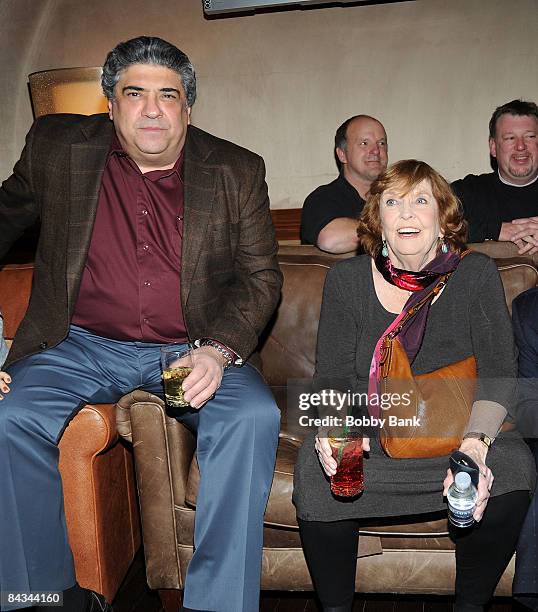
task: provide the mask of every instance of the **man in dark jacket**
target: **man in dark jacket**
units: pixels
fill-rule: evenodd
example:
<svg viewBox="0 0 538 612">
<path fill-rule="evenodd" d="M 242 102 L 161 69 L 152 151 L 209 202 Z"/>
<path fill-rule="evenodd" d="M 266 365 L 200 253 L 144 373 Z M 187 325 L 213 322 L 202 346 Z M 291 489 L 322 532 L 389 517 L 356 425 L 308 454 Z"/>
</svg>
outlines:
<svg viewBox="0 0 538 612">
<path fill-rule="evenodd" d="M 183 384 L 185 400 L 192 406 L 179 419 L 196 432 L 201 479 L 197 502 L 194 555 L 188 569 L 184 598 L 186 609 L 249 612 L 258 608 L 263 516 L 272 480 L 279 425 L 278 409 L 262 378 L 247 361 L 279 299 L 281 283 L 262 159 L 240 147 L 214 137 L 190 125 L 190 114 L 196 93 L 195 73 L 185 53 L 159 38 L 140 37 L 118 45 L 107 57 L 102 79 L 110 116 L 51 115 L 37 120 L 30 131 L 22 157 L 0 191 L 0 258 L 23 230 L 40 217 L 41 233 L 36 255 L 34 283 L 29 306 L 6 362 L 12 388 L 0 405 L 0 582 L 3 592 L 64 591 L 64 611 L 104 610 L 103 598 L 77 587 L 65 526 L 57 445 L 65 425 L 86 402 L 114 402 L 131 389 L 140 388 L 162 395 L 159 356 L 161 345 L 195 343 L 193 370 Z M 4 604 L 2 611 L 25 606 Z"/>
</svg>

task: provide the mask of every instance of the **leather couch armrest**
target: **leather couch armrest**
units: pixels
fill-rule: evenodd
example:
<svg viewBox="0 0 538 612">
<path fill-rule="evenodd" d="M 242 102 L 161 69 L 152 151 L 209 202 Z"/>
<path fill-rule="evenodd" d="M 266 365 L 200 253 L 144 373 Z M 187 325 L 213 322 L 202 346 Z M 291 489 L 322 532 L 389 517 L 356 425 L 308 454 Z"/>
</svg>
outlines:
<svg viewBox="0 0 538 612">
<path fill-rule="evenodd" d="M 84 462 L 91 460 L 95 456 L 111 447 L 118 439 L 115 418 L 115 412 L 111 404 L 88 404 L 79 411 L 76 417 L 70 421 L 63 434 L 59 443 L 60 453 L 67 454 L 73 457 L 77 457 Z M 72 462 L 70 471 L 75 472 L 77 467 Z M 87 435 L 91 430 L 91 436 Z"/>
<path fill-rule="evenodd" d="M 183 505 L 185 501 L 185 492 L 190 468 L 196 445 L 194 435 L 174 418 L 167 415 L 165 403 L 158 396 L 142 390 L 136 390 L 122 397 L 116 404 L 116 421 L 118 433 L 125 439 L 133 444 L 137 470 L 153 468 L 155 475 L 162 473 L 162 478 L 158 479 L 154 476 L 153 480 L 170 483 L 173 503 Z M 151 479 L 151 471 L 146 474 Z"/>
<path fill-rule="evenodd" d="M 181 566 L 176 544 L 176 509 L 185 505 L 185 494 L 189 470 L 195 451 L 195 439 L 193 434 L 174 418 L 167 416 L 164 400 L 147 392 L 136 390 L 122 397 L 117 404 L 117 420 L 118 430 L 123 437 L 132 442 L 135 459 L 135 468 L 140 507 L 147 576 L 151 586 L 154 582 L 149 578 L 159 576 L 159 588 L 177 588 L 181 583 Z"/>
<path fill-rule="evenodd" d="M 115 418 L 115 406 L 111 404 L 91 404 L 83 407 L 67 426 L 59 442 L 59 466 L 62 478 L 66 521 L 70 543 L 74 557 L 77 580 L 84 587 L 96 590 L 112 600 L 139 545 L 137 511 L 128 512 L 131 505 L 130 491 L 132 472 L 125 456 L 125 451 L 118 442 Z"/>
<path fill-rule="evenodd" d="M 152 397 L 149 393 L 136 390 L 124 396 L 116 403 L 116 422 L 118 434 L 126 440 L 132 443 L 132 434 L 130 412 L 131 406 L 139 400 L 142 401 Z"/>
</svg>

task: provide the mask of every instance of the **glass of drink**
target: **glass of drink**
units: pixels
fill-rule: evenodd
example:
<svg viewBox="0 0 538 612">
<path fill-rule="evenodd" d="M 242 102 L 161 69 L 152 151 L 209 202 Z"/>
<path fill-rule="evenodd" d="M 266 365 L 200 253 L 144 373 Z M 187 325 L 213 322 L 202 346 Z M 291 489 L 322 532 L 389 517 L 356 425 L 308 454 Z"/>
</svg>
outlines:
<svg viewBox="0 0 538 612">
<path fill-rule="evenodd" d="M 193 369 L 192 354 L 192 349 L 188 347 L 175 345 L 161 347 L 161 363 L 165 400 L 168 405 L 174 407 L 186 407 L 190 405 L 184 400 L 182 384 L 185 379 Z"/>
<path fill-rule="evenodd" d="M 337 462 L 337 473 L 329 479 L 332 493 L 337 496 L 344 497 L 352 497 L 357 495 L 363 491 L 364 487 L 363 458 L 362 433 L 357 431 L 348 431 L 341 429 L 333 429 L 328 432 L 328 438 L 332 451 L 332 456 Z"/>
</svg>

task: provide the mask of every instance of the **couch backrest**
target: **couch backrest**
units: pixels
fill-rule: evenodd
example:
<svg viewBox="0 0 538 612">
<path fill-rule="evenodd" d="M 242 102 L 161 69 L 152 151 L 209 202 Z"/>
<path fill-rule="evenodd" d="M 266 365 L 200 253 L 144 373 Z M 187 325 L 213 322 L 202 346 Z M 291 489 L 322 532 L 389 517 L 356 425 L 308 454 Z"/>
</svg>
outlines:
<svg viewBox="0 0 538 612">
<path fill-rule="evenodd" d="M 284 276 L 281 302 L 262 340 L 260 352 L 262 360 L 264 376 L 271 385 L 284 387 L 290 378 L 311 378 L 314 371 L 316 342 L 323 287 L 328 269 L 339 260 L 319 253 L 314 255 L 279 255 L 279 263 Z"/>
<path fill-rule="evenodd" d="M 311 249 L 315 247 L 287 246 L 279 249 L 279 261 L 284 277 L 282 299 L 276 313 L 267 329 L 260 346 L 264 375 L 268 383 L 273 386 L 284 387 L 289 379 L 302 378 L 310 378 L 314 371 L 316 342 L 323 287 L 327 270 L 339 261 L 338 257 L 316 253 Z M 538 273 L 531 261 L 523 258 L 497 259 L 496 261 L 504 287 L 508 307 L 511 309 L 512 300 L 521 292 L 538 285 Z"/>
<path fill-rule="evenodd" d="M 491 257 L 496 259 L 515 258 L 519 257 L 517 246 L 511 242 L 486 241 L 482 243 L 469 243 L 468 248 L 474 251 L 481 252 Z M 306 255 L 317 256 L 322 255 L 333 260 L 337 260 L 349 258 L 354 256 L 353 252 L 338 254 L 331 254 L 322 252 L 317 247 L 310 245 L 288 244 L 281 244 L 279 250 L 279 254 L 284 255 L 297 255 L 308 256 Z M 531 256 L 522 256 L 530 263 L 538 268 L 538 253 Z"/>
<path fill-rule="evenodd" d="M 511 314 L 512 308 L 512 301 L 521 293 L 538 285 L 538 273 L 537 269 L 532 263 L 532 261 L 525 258 L 517 257 L 518 258 L 495 259 L 503 285 L 508 308 Z"/>
<path fill-rule="evenodd" d="M 324 280 L 328 269 L 337 262 L 338 258 L 318 252 L 314 254 L 304 254 L 303 246 L 288 247 L 279 256 L 279 261 L 284 277 L 284 283 L 280 305 L 264 335 L 260 346 L 264 374 L 270 385 L 285 387 L 289 378 L 310 378 L 314 370 L 317 332 Z M 4 317 L 4 333 L 8 341 L 12 339 L 26 311 L 30 294 L 33 272 L 33 264 L 9 264 L 0 269 L 0 309 Z M 538 271 L 522 258 L 497 259 L 509 309 L 514 298 L 521 292 L 538 284 Z"/>
</svg>

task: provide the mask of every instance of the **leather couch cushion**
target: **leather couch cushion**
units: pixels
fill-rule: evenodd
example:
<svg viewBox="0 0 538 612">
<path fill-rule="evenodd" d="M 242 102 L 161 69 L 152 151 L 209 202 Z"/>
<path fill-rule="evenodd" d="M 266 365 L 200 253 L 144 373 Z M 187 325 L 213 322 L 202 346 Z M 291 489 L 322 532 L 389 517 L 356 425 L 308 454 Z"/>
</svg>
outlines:
<svg viewBox="0 0 538 612">
<path fill-rule="evenodd" d="M 285 436 L 280 436 L 274 479 L 265 516 L 265 523 L 276 526 L 297 528 L 296 513 L 291 498 L 293 487 L 293 472 L 298 450 L 301 443 Z M 191 462 L 185 497 L 187 504 L 195 507 L 200 477 L 196 457 L 194 456 Z"/>
<path fill-rule="evenodd" d="M 301 443 L 281 433 L 277 455 L 275 473 L 264 521 L 269 527 L 275 528 L 274 545 L 278 542 L 294 536 L 283 535 L 278 533 L 278 528 L 297 529 L 296 512 L 291 500 L 293 488 L 293 470 Z M 420 548 L 449 549 L 453 548 L 447 536 L 447 524 L 446 519 L 437 517 L 431 520 L 418 520 L 407 523 L 392 525 L 387 522 L 378 524 L 372 521 L 360 528 L 360 532 L 365 536 L 382 536 L 382 541 L 386 543 L 389 548 L 395 546 L 399 549 L 402 542 L 410 543 L 410 548 Z M 191 462 L 186 492 L 186 502 L 194 508 L 200 479 L 196 457 Z M 432 542 L 424 545 L 425 538 L 431 538 Z"/>
<path fill-rule="evenodd" d="M 278 526 L 297 527 L 296 512 L 291 500 L 293 489 L 293 479 L 294 467 L 301 444 L 295 440 L 281 435 L 279 442 L 274 478 L 268 503 L 265 516 L 265 523 Z"/>
</svg>

